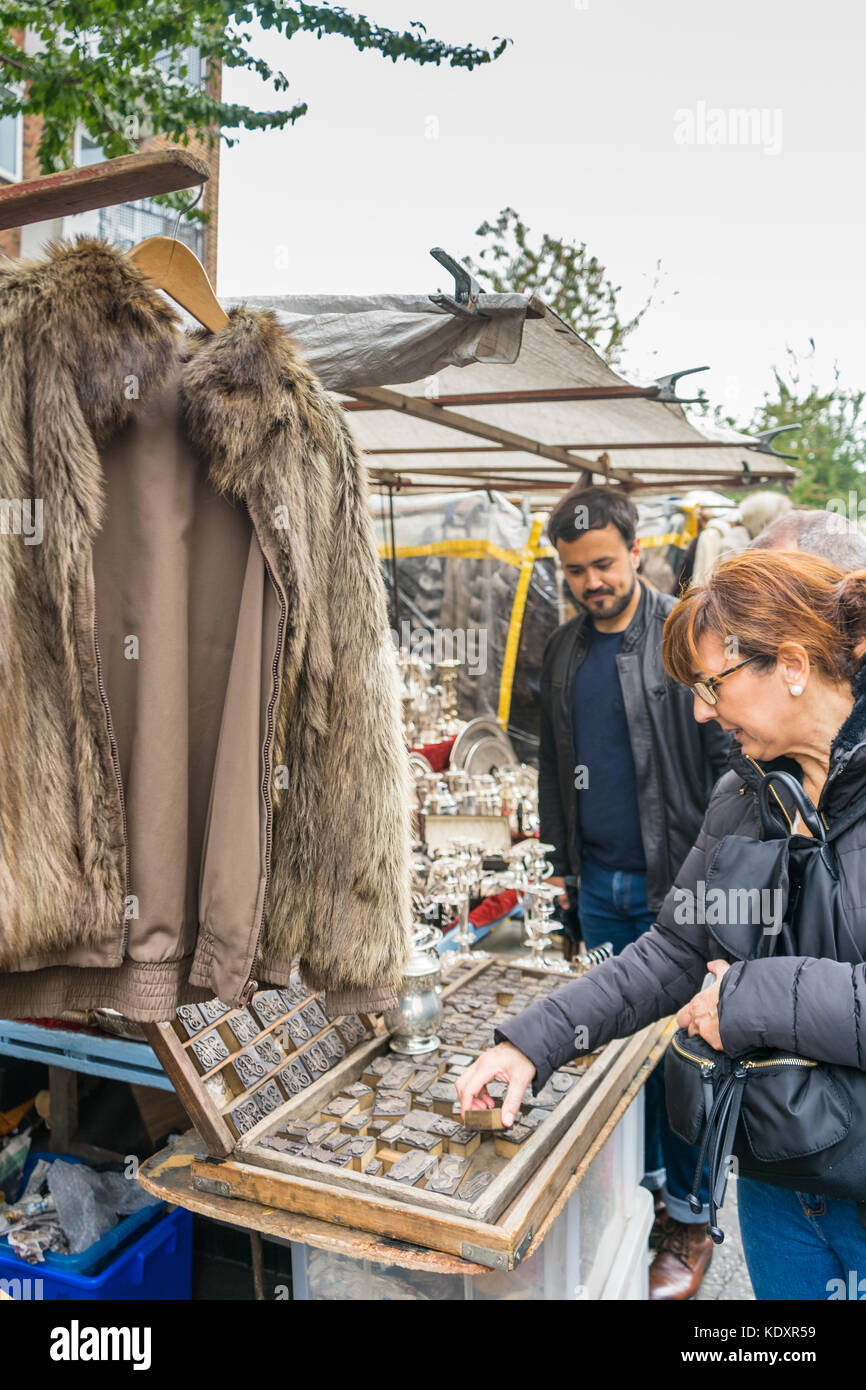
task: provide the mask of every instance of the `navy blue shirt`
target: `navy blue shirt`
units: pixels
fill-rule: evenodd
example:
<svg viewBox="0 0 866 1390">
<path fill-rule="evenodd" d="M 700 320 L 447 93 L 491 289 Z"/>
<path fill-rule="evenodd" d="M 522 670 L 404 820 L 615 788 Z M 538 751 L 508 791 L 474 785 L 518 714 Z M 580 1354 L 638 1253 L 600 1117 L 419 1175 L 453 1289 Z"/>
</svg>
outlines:
<svg viewBox="0 0 866 1390">
<path fill-rule="evenodd" d="M 646 873 L 646 864 L 640 829 L 635 771 L 624 704 L 615 661 L 626 630 L 606 634 L 597 630 L 590 622 L 587 654 L 575 675 L 571 704 L 576 769 L 575 774 L 578 817 L 584 857 L 611 872 Z"/>
</svg>

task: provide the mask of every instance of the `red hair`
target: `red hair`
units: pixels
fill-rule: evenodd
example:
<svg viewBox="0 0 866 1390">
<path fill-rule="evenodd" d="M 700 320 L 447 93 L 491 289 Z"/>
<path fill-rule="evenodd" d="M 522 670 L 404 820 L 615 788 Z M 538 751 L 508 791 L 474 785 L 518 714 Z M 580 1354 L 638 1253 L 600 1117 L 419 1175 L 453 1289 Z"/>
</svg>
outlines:
<svg viewBox="0 0 866 1390">
<path fill-rule="evenodd" d="M 690 686 L 702 673 L 696 644 L 708 633 L 723 643 L 735 639 L 738 658 L 762 657 L 766 660 L 754 664 L 770 668 L 784 642 L 795 642 L 804 648 L 812 664 L 832 681 L 851 680 L 860 660 L 854 648 L 866 638 L 866 569 L 847 573 L 832 563 L 807 552 L 751 549 L 722 561 L 703 582 L 691 587 L 665 621 L 662 658 L 669 673 L 678 681 Z"/>
</svg>

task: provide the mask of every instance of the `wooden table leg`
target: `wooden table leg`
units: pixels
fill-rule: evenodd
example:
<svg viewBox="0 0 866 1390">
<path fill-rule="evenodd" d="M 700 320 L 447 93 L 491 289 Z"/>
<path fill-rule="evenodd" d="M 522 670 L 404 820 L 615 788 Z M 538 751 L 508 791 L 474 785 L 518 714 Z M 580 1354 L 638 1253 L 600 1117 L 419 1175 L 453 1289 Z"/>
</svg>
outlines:
<svg viewBox="0 0 866 1390">
<path fill-rule="evenodd" d="M 49 1064 L 50 1115 L 51 1129 L 50 1147 L 53 1152 L 68 1152 L 78 1128 L 78 1093 L 77 1073 L 64 1067 Z"/>
<path fill-rule="evenodd" d="M 263 1252 L 262 1239 L 260 1233 L 251 1230 L 250 1237 L 255 1300 L 262 1302 L 265 1298 L 264 1285 Z"/>
</svg>

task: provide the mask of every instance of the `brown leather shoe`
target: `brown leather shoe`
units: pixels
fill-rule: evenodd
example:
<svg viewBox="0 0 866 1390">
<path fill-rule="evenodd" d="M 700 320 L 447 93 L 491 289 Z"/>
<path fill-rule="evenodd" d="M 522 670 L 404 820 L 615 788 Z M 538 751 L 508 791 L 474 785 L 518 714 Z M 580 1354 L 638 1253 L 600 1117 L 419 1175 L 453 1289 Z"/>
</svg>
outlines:
<svg viewBox="0 0 866 1390">
<path fill-rule="evenodd" d="M 658 1248 L 662 1234 L 670 1218 L 667 1207 L 658 1193 L 654 1193 L 654 1222 L 649 1237 L 649 1248 L 654 1250 Z"/>
<path fill-rule="evenodd" d="M 687 1224 L 679 1222 L 669 1215 L 661 1234 L 656 1255 L 649 1272 L 649 1301 L 689 1300 L 697 1293 L 712 1257 L 713 1245 L 706 1224 Z"/>
</svg>

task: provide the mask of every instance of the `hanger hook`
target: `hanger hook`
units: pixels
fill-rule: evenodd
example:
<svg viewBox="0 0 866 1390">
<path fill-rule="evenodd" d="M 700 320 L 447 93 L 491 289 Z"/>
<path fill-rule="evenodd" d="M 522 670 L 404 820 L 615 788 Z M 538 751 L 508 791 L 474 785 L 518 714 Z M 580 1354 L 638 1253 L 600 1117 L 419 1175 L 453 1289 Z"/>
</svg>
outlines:
<svg viewBox="0 0 866 1390">
<path fill-rule="evenodd" d="M 171 239 L 176 240 L 181 217 L 186 215 L 194 209 L 203 196 L 205 185 L 201 184 L 195 197 L 186 207 L 179 210 L 175 224 L 172 233 Z"/>
</svg>

